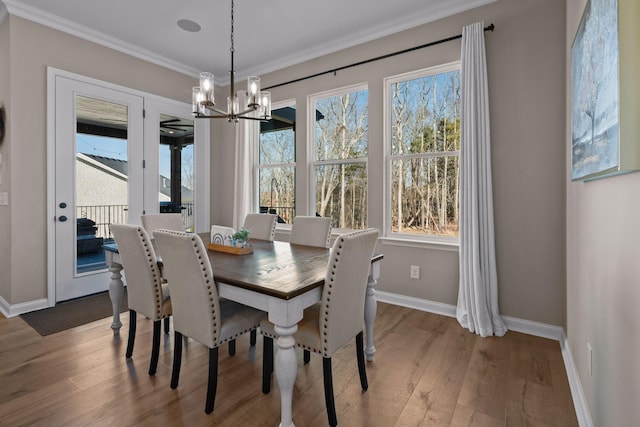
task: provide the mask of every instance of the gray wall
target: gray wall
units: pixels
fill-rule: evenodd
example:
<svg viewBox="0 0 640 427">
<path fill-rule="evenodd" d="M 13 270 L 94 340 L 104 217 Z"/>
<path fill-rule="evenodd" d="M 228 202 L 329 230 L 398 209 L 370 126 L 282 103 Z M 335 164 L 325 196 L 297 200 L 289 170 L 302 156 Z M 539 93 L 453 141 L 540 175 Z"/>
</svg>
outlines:
<svg viewBox="0 0 640 427">
<path fill-rule="evenodd" d="M 556 0 L 502 0 L 480 8 L 263 76 L 265 86 L 460 33 L 463 26 L 480 20 L 496 23 L 496 32 L 486 34 L 492 123 L 493 165 L 500 308 L 505 315 L 561 326 L 565 326 L 565 301 L 564 186 L 560 185 L 565 176 L 564 128 L 565 4 Z M 10 184 L 10 224 L 0 221 L 0 234 L 9 235 L 9 246 L 3 241 L 3 250 L 12 253 L 9 290 L 0 287 L 2 297 L 12 304 L 46 298 L 46 107 L 43 103 L 34 105 L 33 99 L 46 99 L 46 69 L 47 65 L 187 102 L 194 82 L 191 78 L 25 20 L 11 16 L 2 26 L 2 44 L 9 37 L 12 90 L 20 95 L 12 98 L 11 127 Z M 368 82 L 370 103 L 369 226 L 383 228 L 384 149 L 382 145 L 382 98 L 384 77 L 459 59 L 460 43 L 456 41 L 375 63 L 273 90 L 274 100 L 295 99 L 300 114 L 299 129 L 306 128 L 306 98 L 308 94 L 354 83 Z M 381 244 L 379 248 L 385 254 L 379 290 L 455 305 L 458 285 L 457 252 Z M 212 223 L 231 224 L 233 196 L 233 131 L 225 122 L 215 122 L 212 134 Z M 306 206 L 307 175 L 298 173 L 298 209 Z M 306 135 L 302 130 L 298 135 L 298 164 L 306 164 Z M 422 266 L 422 280 L 409 280 L 410 264 Z"/>
<path fill-rule="evenodd" d="M 496 25 L 496 31 L 485 35 L 487 50 L 490 98 L 497 260 L 501 314 L 565 327 L 565 257 L 564 194 L 565 160 L 564 144 L 565 2 L 555 0 L 502 0 L 483 7 L 263 76 L 263 87 L 462 33 L 462 26 L 482 20 Z M 365 82 L 369 88 L 369 226 L 383 228 L 384 149 L 383 144 L 383 77 L 454 61 L 460 59 L 460 41 L 455 41 L 385 60 L 271 90 L 274 101 L 294 99 L 298 110 L 297 165 L 306 165 L 306 95 L 338 87 Z M 458 285 L 458 252 L 380 244 L 377 248 L 385 254 L 378 290 L 449 304 L 456 304 Z M 226 123 L 214 122 L 212 155 L 214 200 L 226 206 L 233 204 L 233 189 L 228 177 L 233 177 L 233 149 L 226 146 L 234 138 Z M 297 208 L 299 214 L 306 214 L 308 179 L 301 167 L 297 175 Z M 231 212 L 213 204 L 212 218 L 215 223 L 231 224 Z M 410 264 L 422 266 L 421 279 L 412 281 L 409 277 Z"/>
<path fill-rule="evenodd" d="M 638 425 L 640 418 L 640 370 L 637 365 L 640 358 L 640 311 L 637 307 L 640 297 L 640 172 L 589 182 L 570 182 L 570 93 L 568 85 L 566 104 L 567 131 L 565 141 L 566 156 L 567 228 L 567 337 L 595 426 L 625 426 Z M 566 52 L 567 70 L 570 63 L 570 48 L 587 0 L 568 0 L 567 5 Z M 640 16 L 640 6 L 636 0 L 619 0 L 635 7 L 634 12 L 625 14 L 636 22 Z M 592 346 L 592 375 L 589 375 L 587 363 L 587 342 Z M 635 90 L 636 99 L 640 99 L 640 87 L 621 87 L 622 91 Z M 640 33 L 635 25 L 634 38 L 637 50 L 640 45 Z M 636 53 L 634 69 L 636 73 L 640 67 L 640 61 Z M 637 145 L 640 141 L 640 135 L 634 135 L 631 142 Z M 629 114 L 640 117 L 640 113 L 637 109 Z M 567 73 L 567 82 L 572 81 Z"/>
<path fill-rule="evenodd" d="M 9 207 L 0 207 L 0 237 L 3 237 L 0 258 L 12 260 L 8 268 L 3 268 L 0 294 L 10 305 L 47 298 L 47 217 L 46 98 L 46 67 L 50 66 L 184 102 L 190 102 L 191 87 L 195 84 L 195 79 L 75 37 L 14 16 L 9 16 L 0 29 L 0 58 L 5 58 L 4 49 L 9 46 L 9 79 L 11 107 L 8 113 L 10 117 L 10 138 L 2 147 L 3 152 L 10 148 L 9 165 L 3 160 L 3 169 L 10 176 L 3 176 L 2 191 L 9 192 Z M 4 92 L 0 82 L 0 95 Z"/>
<path fill-rule="evenodd" d="M 11 263 L 11 255 L 9 242 L 10 236 L 10 230 L 11 212 L 7 206 L 0 206 L 0 295 L 6 299 L 10 297 L 11 293 L 10 267 Z M 0 22 L 0 105 L 4 105 L 7 115 L 6 119 L 8 119 L 12 112 L 10 101 L 10 82 L 9 39 L 9 20 L 5 18 L 4 22 Z M 10 148 L 11 142 L 10 131 L 10 127 L 8 123 L 5 124 L 5 136 L 4 141 L 0 146 L 0 154 L 2 157 L 2 162 L 0 165 L 0 174 L 2 178 L 0 185 L 0 192 L 6 192 L 10 187 Z M 2 8 L 0 4 L 0 16 L 2 13 Z"/>
</svg>

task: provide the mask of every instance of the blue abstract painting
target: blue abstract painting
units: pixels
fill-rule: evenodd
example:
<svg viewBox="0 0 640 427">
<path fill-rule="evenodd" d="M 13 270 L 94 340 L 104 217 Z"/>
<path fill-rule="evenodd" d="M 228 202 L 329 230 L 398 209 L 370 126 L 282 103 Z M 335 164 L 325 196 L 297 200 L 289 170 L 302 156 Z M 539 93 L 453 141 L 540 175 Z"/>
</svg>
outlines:
<svg viewBox="0 0 640 427">
<path fill-rule="evenodd" d="M 571 52 L 572 102 L 572 131 L 571 138 L 572 166 L 571 179 L 576 180 L 592 178 L 617 170 L 620 163 L 619 136 L 619 77 L 618 4 L 618 0 L 589 0 L 587 4 L 573 43 Z"/>
</svg>

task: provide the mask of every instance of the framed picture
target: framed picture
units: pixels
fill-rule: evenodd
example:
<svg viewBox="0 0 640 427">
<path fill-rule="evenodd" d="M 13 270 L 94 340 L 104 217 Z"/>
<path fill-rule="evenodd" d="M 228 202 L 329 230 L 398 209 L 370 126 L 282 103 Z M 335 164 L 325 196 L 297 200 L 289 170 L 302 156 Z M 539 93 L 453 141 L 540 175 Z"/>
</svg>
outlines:
<svg viewBox="0 0 640 427">
<path fill-rule="evenodd" d="M 640 32 L 635 21 L 640 12 L 640 6 L 638 0 L 588 0 L 571 48 L 571 180 L 588 180 L 640 170 L 640 127 L 638 117 L 640 109 L 640 87 L 637 83 L 637 76 L 640 71 L 638 52 L 640 48 Z"/>
<path fill-rule="evenodd" d="M 572 119 L 571 146 L 572 160 L 571 179 L 578 180 L 603 175 L 616 171 L 620 163 L 619 138 L 619 89 L 618 8 L 617 0 L 588 0 L 572 46 L 571 55 L 572 101 Z"/>
</svg>

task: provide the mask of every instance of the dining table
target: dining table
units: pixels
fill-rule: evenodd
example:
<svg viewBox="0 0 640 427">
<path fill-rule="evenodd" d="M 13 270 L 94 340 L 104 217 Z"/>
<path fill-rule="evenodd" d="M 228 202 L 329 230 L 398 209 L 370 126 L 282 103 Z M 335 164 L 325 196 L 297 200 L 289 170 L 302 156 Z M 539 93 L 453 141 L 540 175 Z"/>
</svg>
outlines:
<svg viewBox="0 0 640 427">
<path fill-rule="evenodd" d="M 232 300 L 265 311 L 278 334 L 275 361 L 275 373 L 281 396 L 281 427 L 293 427 L 292 406 L 293 389 L 297 372 L 297 360 L 294 335 L 298 328 L 297 324 L 303 317 L 304 309 L 321 301 L 322 291 L 331 249 L 291 244 L 287 242 L 250 239 L 248 243 L 252 249 L 251 253 L 241 255 L 213 250 L 207 251 L 220 297 Z M 380 265 L 384 255 L 375 252 L 372 257 L 366 290 L 364 314 L 365 334 L 365 354 L 368 361 L 373 361 L 376 350 L 373 341 L 376 310 L 375 288 L 380 274 Z M 124 285 L 122 279 L 123 265 L 116 243 L 104 245 L 106 262 L 111 275 L 109 293 L 113 308 L 113 321 L 111 327 L 114 334 L 118 334 L 122 324 L 120 320 L 120 309 L 124 291 Z M 210 241 L 209 232 L 198 234 L 208 248 Z M 157 254 L 159 264 L 161 264 L 161 254 Z"/>
</svg>

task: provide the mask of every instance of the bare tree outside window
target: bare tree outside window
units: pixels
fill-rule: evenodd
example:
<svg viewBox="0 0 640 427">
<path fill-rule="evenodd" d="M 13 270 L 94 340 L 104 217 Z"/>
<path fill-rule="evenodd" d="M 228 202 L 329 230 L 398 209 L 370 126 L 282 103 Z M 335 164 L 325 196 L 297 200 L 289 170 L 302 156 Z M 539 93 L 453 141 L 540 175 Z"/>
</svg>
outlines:
<svg viewBox="0 0 640 427">
<path fill-rule="evenodd" d="M 458 235 L 459 204 L 460 109 L 460 75 L 458 66 L 451 70 L 431 72 L 426 71 L 421 75 L 388 80 L 389 113 L 391 133 L 390 144 L 391 232 L 454 237 Z"/>
<path fill-rule="evenodd" d="M 367 167 L 368 145 L 368 91 L 364 89 L 352 91 L 315 99 L 312 106 L 324 117 L 315 122 L 314 133 L 315 160 L 314 165 L 315 199 L 316 215 L 332 218 L 333 227 L 348 229 L 361 229 L 367 227 Z"/>
<path fill-rule="evenodd" d="M 259 178 L 259 201 L 260 211 L 264 213 L 275 213 L 278 217 L 278 222 L 292 224 L 295 213 L 295 105 L 272 110 L 272 120 L 260 126 L 258 172 Z"/>
</svg>

